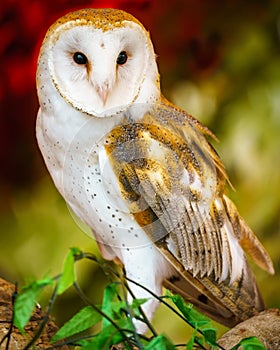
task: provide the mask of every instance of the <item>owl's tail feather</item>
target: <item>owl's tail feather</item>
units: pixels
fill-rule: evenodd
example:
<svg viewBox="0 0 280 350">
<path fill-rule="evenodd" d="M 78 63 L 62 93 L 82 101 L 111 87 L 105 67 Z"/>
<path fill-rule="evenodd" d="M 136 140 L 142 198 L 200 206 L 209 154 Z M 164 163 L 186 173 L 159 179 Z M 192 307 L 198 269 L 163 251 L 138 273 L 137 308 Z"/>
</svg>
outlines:
<svg viewBox="0 0 280 350">
<path fill-rule="evenodd" d="M 164 286 L 173 292 L 182 296 L 186 301 L 191 303 L 202 312 L 214 320 L 228 327 L 233 327 L 237 324 L 257 314 L 265 308 L 263 300 L 256 283 L 255 278 L 249 266 L 245 263 L 242 275 L 239 280 L 230 285 L 228 281 L 219 282 L 209 276 L 198 279 L 194 277 L 191 272 L 184 270 L 169 279 L 164 281 Z"/>
</svg>

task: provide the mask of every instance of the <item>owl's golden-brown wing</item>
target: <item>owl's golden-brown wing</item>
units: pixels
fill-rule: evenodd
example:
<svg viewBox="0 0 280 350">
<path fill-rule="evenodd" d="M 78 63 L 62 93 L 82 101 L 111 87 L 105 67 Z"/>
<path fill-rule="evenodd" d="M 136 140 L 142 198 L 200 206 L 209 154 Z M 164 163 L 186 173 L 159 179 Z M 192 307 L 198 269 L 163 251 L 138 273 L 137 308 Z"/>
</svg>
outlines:
<svg viewBox="0 0 280 350">
<path fill-rule="evenodd" d="M 232 202 L 225 196 L 224 191 L 227 178 L 224 168 L 218 156 L 203 134 L 211 134 L 195 119 L 163 100 L 162 105 L 154 106 L 139 119 L 128 116 L 126 122 L 114 129 L 108 136 L 105 142 L 105 147 L 121 189 L 121 193 L 131 213 L 139 224 L 177 272 L 164 284 L 170 289 L 180 294 L 214 319 L 230 327 L 265 308 L 253 274 L 248 265 L 241 246 L 245 248 L 258 265 L 273 274 L 273 267 L 267 252 L 240 216 Z"/>
</svg>

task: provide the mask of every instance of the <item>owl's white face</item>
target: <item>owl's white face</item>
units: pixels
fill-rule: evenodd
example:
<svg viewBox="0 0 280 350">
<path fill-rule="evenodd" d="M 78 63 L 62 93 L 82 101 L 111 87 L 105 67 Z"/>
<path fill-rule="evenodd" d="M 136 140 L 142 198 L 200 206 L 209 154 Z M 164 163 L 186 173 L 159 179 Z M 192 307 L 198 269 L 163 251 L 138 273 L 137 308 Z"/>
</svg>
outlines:
<svg viewBox="0 0 280 350">
<path fill-rule="evenodd" d="M 62 24 L 55 29 L 52 34 L 46 37 L 42 54 L 47 55 L 48 69 L 55 88 L 64 99 L 75 108 L 90 115 L 101 116 L 117 113 L 125 109 L 133 103 L 153 103 L 160 97 L 157 67 L 155 63 L 155 54 L 148 33 L 139 25 L 131 21 L 123 21 L 121 26 L 107 30 L 95 27 L 94 23 L 78 24 L 74 20 Z"/>
</svg>

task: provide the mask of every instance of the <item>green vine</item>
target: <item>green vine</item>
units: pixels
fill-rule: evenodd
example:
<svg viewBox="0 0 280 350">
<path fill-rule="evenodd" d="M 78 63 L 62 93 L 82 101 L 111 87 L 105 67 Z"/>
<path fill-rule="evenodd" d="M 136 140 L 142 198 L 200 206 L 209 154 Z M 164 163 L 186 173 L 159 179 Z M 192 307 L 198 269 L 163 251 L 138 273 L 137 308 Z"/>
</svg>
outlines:
<svg viewBox="0 0 280 350">
<path fill-rule="evenodd" d="M 224 349 L 217 342 L 217 331 L 213 326 L 208 318 L 196 310 L 192 304 L 186 303 L 181 296 L 168 293 L 164 296 L 159 297 L 143 286 L 125 276 L 125 273 L 119 273 L 105 262 L 90 253 L 86 253 L 77 248 L 71 248 L 65 259 L 61 274 L 50 278 L 44 278 L 33 282 L 23 287 L 15 297 L 13 323 L 22 333 L 34 310 L 38 296 L 47 287 L 52 287 L 53 291 L 44 317 L 32 339 L 28 341 L 23 350 L 32 348 L 47 323 L 57 296 L 62 294 L 69 288 L 73 286 L 85 305 L 58 330 L 51 340 L 51 346 L 47 350 L 58 349 L 65 345 L 82 350 L 98 349 L 103 350 L 110 349 L 114 345 L 121 343 L 124 349 L 156 350 L 199 349 Z M 193 329 L 191 338 L 184 344 L 175 344 L 163 334 L 158 334 L 144 313 L 141 307 L 148 299 L 136 299 L 127 282 L 133 283 L 149 292 L 152 297 L 156 298 Z M 102 304 L 96 305 L 84 294 L 77 280 L 75 272 L 75 263 L 85 259 L 98 264 L 109 277 L 110 282 L 104 290 Z M 253 336 L 242 341 L 231 350 L 236 350 L 241 344 L 245 350 L 265 350 L 264 345 Z M 146 324 L 152 335 L 148 337 L 137 333 L 134 323 L 135 318 Z M 100 324 L 100 331 L 91 332 L 91 327 Z M 132 295 L 133 302 L 129 305 L 126 294 Z M 84 331 L 89 331 L 89 335 L 82 335 Z"/>
</svg>

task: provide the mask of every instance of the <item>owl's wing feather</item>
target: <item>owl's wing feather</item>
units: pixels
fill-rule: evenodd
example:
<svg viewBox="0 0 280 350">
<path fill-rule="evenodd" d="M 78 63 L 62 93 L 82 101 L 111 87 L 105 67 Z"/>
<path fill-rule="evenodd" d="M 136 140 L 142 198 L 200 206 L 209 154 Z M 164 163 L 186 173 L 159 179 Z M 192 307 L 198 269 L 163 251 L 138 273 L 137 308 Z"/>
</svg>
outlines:
<svg viewBox="0 0 280 350">
<path fill-rule="evenodd" d="M 107 138 L 105 147 L 118 180 L 122 195 L 135 219 L 176 270 L 176 277 L 165 282 L 169 289 L 178 292 L 216 320 L 229 326 L 249 317 L 264 308 L 255 280 L 238 241 L 252 253 L 259 265 L 269 271 L 273 269 L 268 255 L 260 243 L 241 218 L 233 204 L 223 193 L 227 178 L 221 161 L 202 133 L 203 129 L 191 118 L 174 107 L 164 104 L 146 113 L 140 121 L 128 123 L 115 128 Z"/>
<path fill-rule="evenodd" d="M 175 199 L 176 206 L 174 210 L 163 205 L 163 201 L 159 200 L 158 206 L 149 207 L 145 211 L 140 211 L 135 214 L 136 219 L 162 252 L 167 260 L 171 263 L 177 272 L 174 278 L 165 281 L 165 286 L 177 293 L 181 294 L 186 300 L 191 302 L 208 315 L 227 326 L 231 326 L 253 315 L 258 311 L 263 309 L 264 305 L 256 284 L 255 279 L 242 255 L 234 255 L 234 247 L 230 246 L 228 235 L 225 228 L 219 229 L 212 219 L 207 218 L 207 223 L 198 228 L 198 214 L 188 205 L 188 211 L 183 221 L 181 215 L 179 201 Z M 234 265 L 239 264 L 239 274 L 233 278 L 232 271 Z M 141 171 L 134 168 L 142 185 L 143 183 Z M 131 170 L 126 167 L 125 171 L 131 179 Z M 146 192 L 142 192 L 145 199 L 150 196 Z M 193 216 L 192 221 L 188 217 Z M 161 238 L 157 235 L 161 232 Z M 175 221 L 176 226 L 172 227 Z M 173 214 L 173 217 L 168 216 Z"/>
</svg>

